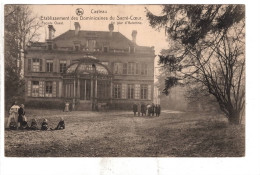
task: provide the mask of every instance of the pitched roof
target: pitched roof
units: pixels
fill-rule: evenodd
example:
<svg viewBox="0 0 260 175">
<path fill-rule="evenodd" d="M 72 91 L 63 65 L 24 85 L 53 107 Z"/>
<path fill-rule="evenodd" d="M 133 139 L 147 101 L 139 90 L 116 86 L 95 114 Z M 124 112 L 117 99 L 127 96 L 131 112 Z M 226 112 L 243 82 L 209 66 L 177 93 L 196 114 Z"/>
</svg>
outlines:
<svg viewBox="0 0 260 175">
<path fill-rule="evenodd" d="M 140 47 L 144 48 L 151 49 L 150 47 L 140 46 L 139 46 L 135 44 L 130 40 L 119 32 L 112 32 L 112 36 L 109 31 L 89 31 L 83 30 L 79 31 L 78 35 L 76 37 L 75 32 L 75 30 L 69 30 L 64 33 L 60 35 L 53 39 L 54 43 L 56 43 L 58 47 L 69 47 L 73 46 L 73 41 L 81 41 L 81 44 L 84 44 L 86 41 L 86 39 L 92 39 L 96 40 L 96 46 L 98 47 L 102 47 L 102 45 L 108 44 L 111 49 L 128 49 L 130 45 L 131 46 Z M 70 41 L 72 42 L 67 42 Z"/>
</svg>

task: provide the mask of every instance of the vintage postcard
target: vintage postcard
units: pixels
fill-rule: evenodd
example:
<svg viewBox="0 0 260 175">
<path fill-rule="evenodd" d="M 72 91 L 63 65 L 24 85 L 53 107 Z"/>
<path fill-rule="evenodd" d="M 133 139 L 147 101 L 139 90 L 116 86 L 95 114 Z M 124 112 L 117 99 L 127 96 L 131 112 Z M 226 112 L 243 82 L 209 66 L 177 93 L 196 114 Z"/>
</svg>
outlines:
<svg viewBox="0 0 260 175">
<path fill-rule="evenodd" d="M 245 56 L 245 31 L 246 25 L 244 4 L 206 4 L 122 5 L 84 5 L 4 4 L 4 121 L 4 158 L 44 157 L 125 158 L 170 158 L 183 157 L 188 158 L 223 157 L 242 158 L 246 157 L 245 148 Z M 158 171 L 158 163 L 151 162 L 156 165 L 154 172 Z M 101 163 L 107 166 L 107 161 L 103 159 Z"/>
</svg>

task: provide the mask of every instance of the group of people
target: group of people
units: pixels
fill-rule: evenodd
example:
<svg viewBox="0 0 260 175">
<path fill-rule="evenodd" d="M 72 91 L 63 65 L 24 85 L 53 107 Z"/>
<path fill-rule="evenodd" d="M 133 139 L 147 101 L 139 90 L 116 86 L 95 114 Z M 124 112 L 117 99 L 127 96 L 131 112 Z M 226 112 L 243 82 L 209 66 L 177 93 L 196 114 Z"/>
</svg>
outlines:
<svg viewBox="0 0 260 175">
<path fill-rule="evenodd" d="M 65 129 L 65 123 L 63 118 L 61 117 L 59 122 L 56 128 L 49 128 L 47 119 L 43 119 L 43 120 L 40 126 L 39 126 L 37 121 L 36 119 L 32 119 L 30 125 L 25 115 L 25 111 L 24 106 L 22 103 L 20 106 L 15 103 L 17 102 L 14 102 L 14 103 L 10 109 L 9 111 L 9 115 L 7 123 L 7 128 L 11 129 L 12 130 L 22 129 L 33 130 L 48 130 L 48 129 L 52 130 L 56 130 Z"/>
<path fill-rule="evenodd" d="M 133 105 L 133 109 L 134 115 L 135 117 L 137 113 L 139 117 L 140 115 L 145 116 L 147 115 L 150 116 L 154 116 L 154 115 L 159 117 L 161 112 L 161 108 L 159 104 L 154 105 L 153 103 L 151 104 L 146 105 L 143 103 L 137 103 L 139 104 L 134 103 Z"/>
</svg>

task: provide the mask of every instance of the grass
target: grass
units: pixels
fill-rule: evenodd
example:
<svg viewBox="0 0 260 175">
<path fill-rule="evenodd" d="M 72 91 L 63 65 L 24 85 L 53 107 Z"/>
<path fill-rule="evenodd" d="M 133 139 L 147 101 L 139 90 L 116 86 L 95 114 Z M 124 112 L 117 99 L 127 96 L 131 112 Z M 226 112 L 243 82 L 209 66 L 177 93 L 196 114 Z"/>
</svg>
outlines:
<svg viewBox="0 0 260 175">
<path fill-rule="evenodd" d="M 131 112 L 116 111 L 104 112 L 73 111 L 68 113 L 55 110 L 31 110 L 26 111 L 28 119 L 36 118 L 40 122 L 44 118 L 48 119 L 50 127 L 54 128 L 57 124 L 61 115 L 64 119 L 66 124 L 66 130 L 50 131 L 23 131 L 19 130 L 15 131 L 5 130 L 5 156 L 10 157 L 240 157 L 245 155 L 245 130 L 244 125 L 229 125 L 224 117 L 219 115 L 184 113 L 164 113 L 159 117 L 134 117 Z"/>
</svg>

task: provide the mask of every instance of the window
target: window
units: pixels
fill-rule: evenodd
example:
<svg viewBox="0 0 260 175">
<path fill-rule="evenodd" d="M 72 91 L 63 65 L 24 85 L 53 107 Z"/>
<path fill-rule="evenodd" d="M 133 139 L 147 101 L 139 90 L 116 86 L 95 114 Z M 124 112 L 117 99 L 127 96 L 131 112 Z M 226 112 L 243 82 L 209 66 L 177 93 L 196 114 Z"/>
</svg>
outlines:
<svg viewBox="0 0 260 175">
<path fill-rule="evenodd" d="M 135 63 L 128 63 L 128 65 L 127 70 L 129 75 L 133 75 L 135 71 L 134 67 L 135 65 Z"/>
<path fill-rule="evenodd" d="M 98 98 L 103 99 L 109 98 L 110 83 L 107 81 L 98 81 L 98 89 L 97 87 L 98 93 L 97 92 Z"/>
<path fill-rule="evenodd" d="M 96 49 L 96 40 L 87 40 L 86 45 L 86 46 L 89 52 L 90 50 L 91 52 L 94 51 L 95 47 Z"/>
<path fill-rule="evenodd" d="M 52 44 L 48 44 L 48 50 L 52 50 Z"/>
<path fill-rule="evenodd" d="M 147 99 L 148 90 L 148 86 L 146 85 L 141 85 L 141 99 Z"/>
<path fill-rule="evenodd" d="M 141 66 L 141 75 L 147 75 L 148 73 L 148 67 L 146 63 L 142 63 Z"/>
<path fill-rule="evenodd" d="M 108 52 L 108 47 L 104 47 L 104 52 Z"/>
<path fill-rule="evenodd" d="M 75 51 L 79 51 L 79 46 L 75 46 Z"/>
<path fill-rule="evenodd" d="M 48 97 L 52 97 L 52 89 L 53 91 L 52 86 L 52 82 L 48 81 L 46 82 L 45 91 L 45 96 Z"/>
<path fill-rule="evenodd" d="M 38 97 L 39 95 L 39 81 L 33 81 L 32 84 L 32 97 Z"/>
<path fill-rule="evenodd" d="M 114 95 L 113 93 L 114 98 L 118 99 L 121 98 L 121 84 L 114 84 Z"/>
<path fill-rule="evenodd" d="M 30 73 L 31 69 L 31 65 L 32 67 L 31 62 L 33 60 L 30 59 L 28 59 L 28 70 Z"/>
<path fill-rule="evenodd" d="M 114 74 L 122 74 L 122 63 L 114 63 Z"/>
<path fill-rule="evenodd" d="M 32 68 L 33 72 L 38 72 L 42 71 L 42 60 L 37 58 L 33 58 L 32 60 L 33 60 Z"/>
<path fill-rule="evenodd" d="M 46 72 L 53 72 L 53 60 L 46 60 Z"/>
<path fill-rule="evenodd" d="M 134 97 L 134 85 L 132 84 L 128 84 L 128 88 L 127 91 L 128 95 L 128 99 L 133 99 Z"/>
<path fill-rule="evenodd" d="M 66 64 L 67 64 L 66 60 L 60 60 L 60 73 L 65 73 L 66 69 Z"/>
<path fill-rule="evenodd" d="M 135 48 L 134 47 L 130 47 L 130 53 L 134 53 L 135 52 Z"/>
<path fill-rule="evenodd" d="M 123 63 L 123 74 L 126 75 L 127 73 L 127 63 Z"/>
</svg>

